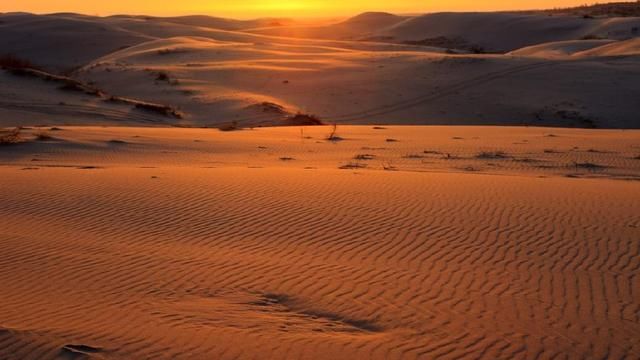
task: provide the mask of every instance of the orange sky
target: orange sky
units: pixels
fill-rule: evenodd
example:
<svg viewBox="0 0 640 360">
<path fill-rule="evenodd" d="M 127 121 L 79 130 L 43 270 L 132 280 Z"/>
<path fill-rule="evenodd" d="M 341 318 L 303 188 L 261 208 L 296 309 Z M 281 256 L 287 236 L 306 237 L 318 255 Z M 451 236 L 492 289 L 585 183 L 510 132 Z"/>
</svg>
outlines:
<svg viewBox="0 0 640 360">
<path fill-rule="evenodd" d="M 159 15 L 204 14 L 242 18 L 266 16 L 290 17 L 295 16 L 334 16 L 351 15 L 364 11 L 382 11 L 406 13 L 415 13 L 436 11 L 493 10 L 545 8 L 563 7 L 585 4 L 586 0 L 529 0 L 509 1 L 487 0 L 483 1 L 473 0 L 307 0 L 163 0 L 113 0 L 105 1 L 71 0 L 22 0 L 16 1 L 0 0 L 0 11 L 23 11 L 39 13 L 60 12 L 75 12 L 89 14 L 104 15 L 118 13 Z"/>
</svg>

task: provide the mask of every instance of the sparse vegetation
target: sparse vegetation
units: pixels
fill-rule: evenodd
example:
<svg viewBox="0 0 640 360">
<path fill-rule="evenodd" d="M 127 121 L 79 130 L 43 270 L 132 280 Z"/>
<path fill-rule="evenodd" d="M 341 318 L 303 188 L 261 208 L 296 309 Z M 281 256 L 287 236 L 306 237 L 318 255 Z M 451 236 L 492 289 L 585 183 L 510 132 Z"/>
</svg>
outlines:
<svg viewBox="0 0 640 360">
<path fill-rule="evenodd" d="M 360 160 L 364 161 L 371 160 L 375 159 L 376 156 L 371 154 L 359 154 L 354 157 L 354 160 Z"/>
<path fill-rule="evenodd" d="M 230 122 L 230 123 L 219 126 L 218 129 L 221 131 L 227 132 L 230 131 L 234 131 L 239 130 L 239 125 L 237 121 L 234 120 Z"/>
<path fill-rule="evenodd" d="M 384 141 L 389 142 L 398 142 L 399 140 L 391 138 L 388 138 Z"/>
<path fill-rule="evenodd" d="M 286 123 L 289 125 L 308 126 L 312 126 L 323 125 L 323 123 L 318 116 L 311 114 L 307 114 L 299 112 L 294 115 L 287 118 Z"/>
<path fill-rule="evenodd" d="M 7 69 L 39 69 L 39 67 L 28 60 L 20 58 L 12 54 L 6 54 L 1 56 L 0 57 L 0 68 Z"/>
<path fill-rule="evenodd" d="M 337 135 L 337 124 L 333 124 L 332 127 L 332 129 L 330 133 L 327 137 L 326 140 L 334 142 L 343 140 L 343 138 Z"/>
<path fill-rule="evenodd" d="M 8 131 L 0 131 L 0 145 L 9 145 L 16 144 L 22 141 L 21 132 L 22 129 L 19 127 L 17 127 L 13 129 Z"/>
<path fill-rule="evenodd" d="M 169 76 L 166 72 L 158 72 L 156 75 L 156 81 L 170 81 L 170 77 Z"/>
<path fill-rule="evenodd" d="M 44 131 L 42 131 L 35 134 L 36 140 L 41 141 L 49 141 L 54 139 L 51 135 Z"/>
<path fill-rule="evenodd" d="M 105 100 L 110 102 L 126 104 L 130 105 L 139 110 L 147 111 L 163 115 L 164 116 L 182 119 L 182 114 L 177 110 L 170 106 L 159 104 L 141 101 L 127 98 L 115 96 L 111 96 Z"/>
<path fill-rule="evenodd" d="M 262 112 L 269 113 L 280 114 L 285 114 L 286 112 L 285 108 L 282 106 L 278 104 L 271 102 L 263 102 L 259 104 L 259 106 L 262 111 Z"/>
<path fill-rule="evenodd" d="M 585 169 L 591 171 L 596 171 L 601 170 L 606 168 L 606 166 L 597 164 L 596 163 L 586 162 L 581 162 L 575 161 L 574 160 L 573 165 L 576 169 L 576 170 L 581 169 Z"/>
<path fill-rule="evenodd" d="M 506 159 L 511 157 L 504 152 L 500 151 L 496 151 L 488 152 L 484 151 L 479 153 L 475 156 L 475 158 L 480 159 Z"/>
<path fill-rule="evenodd" d="M 602 40 L 607 39 L 603 37 L 596 34 L 590 34 L 585 36 L 584 36 L 580 39 L 583 40 Z"/>
<path fill-rule="evenodd" d="M 551 14 L 571 15 L 580 16 L 586 19 L 589 19 L 597 17 L 612 17 L 616 16 L 621 17 L 635 17 L 640 16 L 640 4 L 639 0 L 634 2 L 615 2 L 589 5 L 585 5 L 569 8 L 562 8 L 547 10 L 543 10 L 542 13 Z"/>
<path fill-rule="evenodd" d="M 109 144 L 118 145 L 126 145 L 127 143 L 126 141 L 115 139 L 108 141 Z"/>
<path fill-rule="evenodd" d="M 134 106 L 137 109 L 156 113 L 160 114 L 164 116 L 168 116 L 180 119 L 182 118 L 182 115 L 173 108 L 169 106 L 165 105 L 152 103 L 142 102 L 136 102 Z"/>
<path fill-rule="evenodd" d="M 460 38 L 449 38 L 442 36 L 438 37 L 428 38 L 416 41 L 404 41 L 403 43 L 408 45 L 423 46 L 443 48 L 448 50 L 448 53 L 456 53 L 456 50 L 470 53 L 479 54 L 487 53 L 486 49 L 479 45 L 470 43 L 464 39 Z"/>
<path fill-rule="evenodd" d="M 161 49 L 157 51 L 157 54 L 160 55 L 169 55 L 174 54 L 187 53 L 188 51 L 187 49 L 175 48 L 164 48 L 166 49 Z"/>
<path fill-rule="evenodd" d="M 339 167 L 339 169 L 347 170 L 350 169 L 357 169 L 366 168 L 367 166 L 366 164 L 362 164 L 357 162 L 350 162 L 346 164 Z"/>
<path fill-rule="evenodd" d="M 89 95 L 101 97 L 105 94 L 100 90 L 68 77 L 64 76 L 56 75 L 30 67 L 7 67 L 12 75 L 39 78 L 46 81 L 56 82 L 61 84 L 59 89 L 67 91 L 75 91 L 84 93 Z"/>
<path fill-rule="evenodd" d="M 171 85 L 178 85 L 180 81 L 176 79 L 172 79 L 168 73 L 166 72 L 161 71 L 155 73 L 155 81 L 161 82 L 165 82 Z"/>
<path fill-rule="evenodd" d="M 403 155 L 402 158 L 407 159 L 420 159 L 424 158 L 424 156 L 420 154 L 405 154 L 407 155 Z"/>
<path fill-rule="evenodd" d="M 60 90 L 69 91 L 74 91 L 83 93 L 94 96 L 101 96 L 104 94 L 99 90 L 91 87 L 71 79 L 64 80 L 63 85 L 59 87 Z"/>
<path fill-rule="evenodd" d="M 280 157 L 279 160 L 284 161 L 291 161 L 296 160 L 292 157 Z"/>
</svg>

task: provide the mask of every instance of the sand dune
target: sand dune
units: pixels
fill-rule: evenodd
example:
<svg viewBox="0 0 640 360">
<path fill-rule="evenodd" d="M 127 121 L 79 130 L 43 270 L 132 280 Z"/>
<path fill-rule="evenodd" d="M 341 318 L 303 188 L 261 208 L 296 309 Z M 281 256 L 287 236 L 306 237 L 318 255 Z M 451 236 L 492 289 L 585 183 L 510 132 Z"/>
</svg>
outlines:
<svg viewBox="0 0 640 360">
<path fill-rule="evenodd" d="M 327 127 L 264 129 L 222 133 L 216 130 L 64 127 L 45 142 L 31 139 L 33 130 L 25 130 L 24 143 L 3 147 L 0 170 L 1 202 L 0 259 L 0 357 L 8 359 L 101 358 L 209 359 L 214 358 L 471 358 L 634 357 L 638 356 L 639 307 L 638 181 L 613 180 L 640 176 L 637 131 L 600 131 L 530 128 L 404 128 L 338 127 L 342 142 L 326 142 Z M 602 169 L 573 167 L 573 161 L 602 164 Z M 353 161 L 367 167 L 344 167 Z M 541 165 L 566 164 L 552 170 Z M 353 159 L 368 153 L 372 159 Z M 541 161 L 519 161 L 524 156 Z M 494 144 L 484 150 L 478 144 Z"/>
<path fill-rule="evenodd" d="M 608 56 L 606 57 L 615 56 L 636 56 L 640 55 L 640 38 L 636 38 L 628 40 L 616 42 L 587 50 L 581 52 L 576 55 L 582 56 Z"/>
<path fill-rule="evenodd" d="M 243 126 L 279 124 L 282 114 L 246 112 L 265 102 L 282 106 L 289 113 L 302 112 L 315 114 L 327 122 L 351 123 L 422 124 L 519 124 L 594 127 L 638 127 L 636 112 L 638 104 L 635 100 L 640 94 L 636 84 L 640 81 L 636 57 L 612 59 L 603 64 L 589 59 L 571 62 L 557 61 L 550 57 L 542 59 L 516 54 L 505 56 L 452 56 L 439 51 L 423 51 L 358 50 L 327 46 L 292 44 L 285 42 L 252 43 L 211 41 L 205 38 L 182 37 L 153 41 L 120 51 L 100 59 L 78 72 L 77 76 L 111 92 L 167 104 L 185 110 L 185 123 L 213 126 L 234 121 Z M 167 74 L 168 81 L 155 81 L 159 73 Z M 589 86 L 576 86 L 576 81 L 585 81 Z"/>
<path fill-rule="evenodd" d="M 290 120 L 295 113 L 314 114 L 326 123 L 385 124 L 527 125 L 611 128 L 638 128 L 640 67 L 636 41 L 632 33 L 637 17 L 585 19 L 580 17 L 498 13 L 446 13 L 407 17 L 383 13 L 366 13 L 338 23 L 312 26 L 287 22 L 266 28 L 273 19 L 242 21 L 205 17 L 159 18 L 121 15 L 103 18 L 71 14 L 34 15 L 28 14 L 5 14 L 0 17 L 0 41 L 4 51 L 29 60 L 49 71 L 71 70 L 69 75 L 106 93 L 168 106 L 185 115 L 168 123 L 183 126 L 243 127 L 293 124 Z M 5 102 L 0 111 L 8 126 L 14 118 L 26 124 L 41 124 L 41 108 L 24 107 L 29 98 L 45 104 L 78 103 L 78 98 L 56 93 L 45 99 L 49 87 L 22 83 L 21 79 L 6 78 L 11 84 L 3 92 L 22 103 Z M 105 124 L 112 119 L 95 100 L 81 99 L 90 102 L 94 110 L 83 124 Z M 481 48 L 515 50 L 504 55 L 468 54 Z M 54 124 L 79 124 L 56 116 L 43 122 Z M 65 114 L 69 108 L 46 106 L 55 114 Z M 604 37 L 608 40 L 579 40 L 585 37 Z M 354 42 L 343 38 L 375 40 Z"/>
<path fill-rule="evenodd" d="M 577 40 L 587 37 L 600 37 L 608 39 L 626 39 L 633 36 L 633 27 L 637 28 L 640 24 L 640 18 L 622 18 L 584 19 L 579 17 L 561 16 L 547 16 L 501 13 L 438 13 L 409 19 L 390 28 L 381 31 L 379 36 L 389 36 L 399 40 L 418 40 L 443 36 L 450 38 L 461 38 L 470 43 L 479 46 L 487 51 L 510 51 L 527 46 L 548 42 L 567 40 Z"/>
<path fill-rule="evenodd" d="M 640 24 L 640 19 L 635 17 L 586 19 L 575 16 L 547 16 L 532 14 L 506 13 L 437 13 L 404 18 L 368 15 L 360 22 L 358 17 L 351 20 L 333 25 L 292 29 L 275 27 L 266 29 L 252 30 L 263 34 L 300 37 L 335 38 L 346 35 L 350 39 L 373 39 L 391 42 L 423 41 L 431 39 L 446 38 L 453 42 L 463 42 L 488 52 L 506 52 L 541 43 L 582 39 L 586 37 L 598 37 L 615 40 L 638 36 L 637 29 Z M 388 20 L 385 22 L 375 20 L 380 18 Z M 350 26 L 355 23 L 358 27 Z"/>
<path fill-rule="evenodd" d="M 550 42 L 523 48 L 510 52 L 509 55 L 520 56 L 524 56 L 546 58 L 554 58 L 572 56 L 572 55 L 610 44 L 619 42 L 611 40 L 569 40 L 571 41 Z"/>
<path fill-rule="evenodd" d="M 640 358 L 640 130 L 640 65 L 639 18 L 589 15 L 601 5 L 575 13 L 448 13 L 408 16 L 372 12 L 332 23 L 279 19 L 236 20 L 204 16 L 162 17 L 127 15 L 100 17 L 66 13 L 39 15 L 20 13 L 0 14 L 0 345 L 0 359 L 595 359 Z"/>
<path fill-rule="evenodd" d="M 29 14 L 2 14 L 0 18 L 0 54 L 14 54 L 31 60 L 35 63 L 55 71 L 66 71 L 85 64 L 99 57 L 106 55 L 123 47 L 140 43 L 150 39 L 149 37 L 111 26 L 101 21 L 96 21 L 90 17 L 37 16 Z"/>
<path fill-rule="evenodd" d="M 633 39 L 617 41 L 607 40 L 590 40 L 568 41 L 548 43 L 524 48 L 509 53 L 510 55 L 546 58 L 560 58 L 569 56 L 582 57 L 611 57 L 636 56 L 640 54 L 640 38 L 633 38 Z"/>
</svg>

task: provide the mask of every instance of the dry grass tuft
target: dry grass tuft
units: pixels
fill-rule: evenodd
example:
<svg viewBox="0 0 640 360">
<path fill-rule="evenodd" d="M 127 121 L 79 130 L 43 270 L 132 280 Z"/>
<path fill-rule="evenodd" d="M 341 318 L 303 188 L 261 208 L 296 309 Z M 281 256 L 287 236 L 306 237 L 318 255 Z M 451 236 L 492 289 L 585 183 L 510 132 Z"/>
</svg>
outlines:
<svg viewBox="0 0 640 360">
<path fill-rule="evenodd" d="M 500 151 L 494 151 L 492 152 L 481 152 L 475 156 L 475 158 L 480 159 L 507 159 L 511 157 L 504 152 Z"/>
<path fill-rule="evenodd" d="M 354 157 L 354 160 L 362 160 L 366 161 L 367 160 L 371 160 L 375 159 L 376 156 L 372 154 L 359 154 Z"/>
<path fill-rule="evenodd" d="M 327 135 L 326 140 L 334 142 L 340 141 L 345 139 L 337 135 L 337 124 L 333 124 L 332 127 L 332 129 L 328 136 Z"/>
<path fill-rule="evenodd" d="M 362 164 L 357 162 L 352 162 L 348 163 L 339 167 L 339 169 L 347 170 L 352 169 L 359 169 L 366 168 L 367 166 L 366 164 Z"/>
</svg>

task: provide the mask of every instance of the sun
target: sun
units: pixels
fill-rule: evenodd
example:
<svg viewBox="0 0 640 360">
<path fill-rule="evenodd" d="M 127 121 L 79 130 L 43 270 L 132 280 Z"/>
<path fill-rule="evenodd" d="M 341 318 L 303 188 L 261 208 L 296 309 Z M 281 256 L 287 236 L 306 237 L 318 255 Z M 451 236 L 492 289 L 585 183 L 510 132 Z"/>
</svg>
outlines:
<svg viewBox="0 0 640 360">
<path fill-rule="evenodd" d="M 306 2 L 300 1 L 266 1 L 268 2 L 261 1 L 256 4 L 256 8 L 262 10 L 270 11 L 289 10 L 295 10 L 293 11 L 309 9 L 310 5 Z"/>
</svg>

